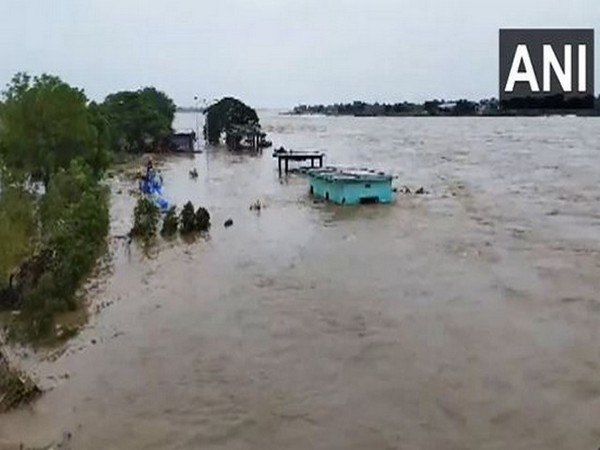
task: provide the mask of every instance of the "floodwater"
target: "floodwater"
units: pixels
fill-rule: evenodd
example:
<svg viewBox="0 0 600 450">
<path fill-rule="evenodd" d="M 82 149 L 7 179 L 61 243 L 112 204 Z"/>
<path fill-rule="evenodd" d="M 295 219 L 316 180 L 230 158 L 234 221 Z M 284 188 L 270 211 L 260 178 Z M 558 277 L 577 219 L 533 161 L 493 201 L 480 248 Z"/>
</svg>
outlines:
<svg viewBox="0 0 600 450">
<path fill-rule="evenodd" d="M 428 196 L 398 194 L 392 206 L 333 207 L 311 201 L 305 178 L 296 174 L 280 180 L 269 151 L 258 157 L 231 154 L 222 149 L 190 157 L 172 157 L 163 164 L 166 196 L 180 205 L 189 199 L 210 209 L 213 225 L 209 236 L 192 243 L 162 243 L 149 260 L 134 245 L 129 251 L 121 238 L 112 240 L 112 269 L 91 292 L 93 314 L 87 328 L 59 355 L 35 365 L 36 377 L 48 392 L 31 406 L 0 417 L 0 448 L 15 445 L 39 446 L 61 441 L 73 449 L 457 449 L 598 449 L 600 438 L 600 121 L 590 118 L 359 118 L 291 117 L 262 112 L 262 122 L 276 146 L 327 150 L 327 163 L 366 166 L 394 172 L 396 187 L 426 188 Z M 128 232 L 134 202 L 123 179 L 113 185 L 113 236 Z M 178 117 L 179 126 L 195 127 L 194 114 Z M 258 213 L 248 206 L 258 199 L 266 206 Z M 199 180 L 189 180 L 188 169 L 198 169 Z M 222 223 L 231 217 L 235 225 L 226 229 Z"/>
</svg>

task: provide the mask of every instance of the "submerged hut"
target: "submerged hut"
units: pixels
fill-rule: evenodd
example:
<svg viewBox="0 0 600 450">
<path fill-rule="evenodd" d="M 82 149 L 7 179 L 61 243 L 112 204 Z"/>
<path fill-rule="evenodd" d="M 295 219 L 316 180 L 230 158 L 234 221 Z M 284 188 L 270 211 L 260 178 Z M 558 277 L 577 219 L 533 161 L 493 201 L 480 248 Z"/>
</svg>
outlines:
<svg viewBox="0 0 600 450">
<path fill-rule="evenodd" d="M 226 131 L 226 142 L 229 149 L 234 151 L 245 150 L 250 150 L 256 152 L 262 152 L 263 149 L 272 145 L 271 141 L 266 139 L 267 135 L 261 129 L 260 125 L 256 124 L 251 124 L 247 125 L 231 125 Z"/>
<path fill-rule="evenodd" d="M 193 131 L 179 131 L 170 135 L 168 139 L 168 144 L 170 151 L 181 153 L 191 153 L 195 151 L 194 146 L 196 139 L 196 133 Z"/>
<path fill-rule="evenodd" d="M 392 201 L 392 175 L 367 169 L 345 169 L 333 167 L 313 169 L 308 171 L 310 182 L 310 191 L 313 195 L 335 203 L 348 205 L 370 203 L 388 203 Z"/>
</svg>

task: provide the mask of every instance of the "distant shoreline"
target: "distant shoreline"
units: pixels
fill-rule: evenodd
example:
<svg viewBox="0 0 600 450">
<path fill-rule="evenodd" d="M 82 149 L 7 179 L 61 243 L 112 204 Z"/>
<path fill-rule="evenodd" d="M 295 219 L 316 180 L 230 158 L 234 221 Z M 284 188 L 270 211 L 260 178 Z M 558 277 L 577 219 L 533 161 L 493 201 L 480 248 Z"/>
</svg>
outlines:
<svg viewBox="0 0 600 450">
<path fill-rule="evenodd" d="M 437 114 L 433 115 L 427 114 L 417 114 L 415 113 L 386 115 L 384 114 L 375 115 L 345 114 L 309 113 L 297 113 L 290 111 L 281 112 L 280 115 L 289 116 L 314 116 L 337 117 L 347 117 L 370 118 L 378 117 L 397 118 L 406 118 L 410 117 L 425 118 L 471 118 L 475 117 L 488 118 L 515 117 L 552 117 L 556 116 L 567 117 L 590 117 L 595 118 L 600 117 L 600 112 L 594 110 L 584 112 L 580 111 L 566 112 L 568 111 L 552 112 L 545 111 L 543 112 L 510 112 L 491 114 L 487 113 L 479 114 L 463 114 L 459 115 L 451 114 Z"/>
<path fill-rule="evenodd" d="M 510 107 L 494 98 L 472 101 L 464 99 L 448 101 L 444 100 L 432 100 L 421 103 L 404 102 L 391 104 L 387 103 L 368 103 L 360 101 L 355 101 L 351 103 L 339 103 L 327 105 L 299 105 L 283 114 L 290 115 L 313 115 L 317 114 L 329 116 L 380 117 L 528 117 L 551 116 L 568 116 L 595 117 L 600 116 L 600 97 L 586 99 L 587 104 L 595 107 L 586 109 L 579 107 L 580 104 L 551 97 L 547 99 L 538 100 L 526 98 L 514 103 L 517 107 Z M 529 108 L 519 108 L 520 105 L 529 105 Z"/>
<path fill-rule="evenodd" d="M 300 110 L 296 107 L 290 110 L 285 111 L 281 111 L 281 108 L 272 108 L 281 112 L 277 114 L 284 116 L 316 116 L 339 117 L 419 117 L 424 118 L 447 117 L 532 117 L 559 116 L 600 117 L 600 109 L 574 110 L 567 110 L 563 109 L 557 110 L 533 109 L 527 110 L 505 110 L 485 111 L 465 112 L 457 113 L 450 111 L 440 111 L 433 113 L 421 110 L 402 112 L 372 112 L 368 113 L 364 112 L 327 110 L 316 110 L 312 108 L 321 108 L 311 106 Z M 177 107 L 176 112 L 182 114 L 204 113 L 203 108 Z"/>
</svg>

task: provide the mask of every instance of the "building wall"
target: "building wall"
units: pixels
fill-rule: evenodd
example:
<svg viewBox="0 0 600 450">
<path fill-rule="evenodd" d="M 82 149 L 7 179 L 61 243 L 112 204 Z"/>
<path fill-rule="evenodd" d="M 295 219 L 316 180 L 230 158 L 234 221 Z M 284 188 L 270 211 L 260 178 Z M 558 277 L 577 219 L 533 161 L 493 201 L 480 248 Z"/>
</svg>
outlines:
<svg viewBox="0 0 600 450">
<path fill-rule="evenodd" d="M 362 198 L 377 198 L 379 203 L 389 203 L 392 199 L 391 181 L 372 181 L 370 182 L 359 182 L 347 183 L 343 185 L 343 190 L 342 194 L 346 204 L 356 204 L 360 203 Z"/>
<path fill-rule="evenodd" d="M 310 184 L 313 195 L 326 199 L 328 196 L 331 201 L 341 204 L 359 204 L 363 198 L 377 198 L 380 203 L 388 203 L 392 201 L 392 194 L 391 181 L 362 182 L 340 183 L 328 182 L 319 178 L 310 177 Z"/>
<path fill-rule="evenodd" d="M 192 152 L 194 149 L 194 141 L 192 135 L 173 135 L 170 139 L 172 144 L 176 147 L 176 152 Z"/>
<path fill-rule="evenodd" d="M 309 180 L 310 184 L 310 190 L 311 194 L 317 197 L 324 197 L 324 185 L 323 181 L 317 178 L 310 176 Z"/>
<path fill-rule="evenodd" d="M 335 202 L 340 203 L 343 196 L 343 186 L 338 183 L 331 183 L 319 178 L 315 178 L 311 177 L 310 182 L 314 195 L 321 198 L 328 199 Z"/>
</svg>

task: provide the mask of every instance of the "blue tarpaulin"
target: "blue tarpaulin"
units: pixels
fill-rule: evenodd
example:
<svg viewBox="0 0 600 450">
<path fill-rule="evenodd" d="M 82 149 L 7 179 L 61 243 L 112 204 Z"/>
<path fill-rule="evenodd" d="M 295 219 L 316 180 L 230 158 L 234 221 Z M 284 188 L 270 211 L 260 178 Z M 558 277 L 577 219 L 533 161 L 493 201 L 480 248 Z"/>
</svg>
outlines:
<svg viewBox="0 0 600 450">
<path fill-rule="evenodd" d="M 153 170 L 149 170 L 146 176 L 140 180 L 140 184 L 139 188 L 142 193 L 148 195 L 154 202 L 159 209 L 164 212 L 169 209 L 169 202 L 163 197 L 162 190 L 163 181 L 161 176 L 160 176 Z"/>
</svg>

